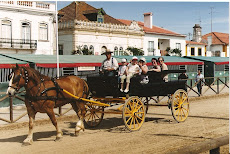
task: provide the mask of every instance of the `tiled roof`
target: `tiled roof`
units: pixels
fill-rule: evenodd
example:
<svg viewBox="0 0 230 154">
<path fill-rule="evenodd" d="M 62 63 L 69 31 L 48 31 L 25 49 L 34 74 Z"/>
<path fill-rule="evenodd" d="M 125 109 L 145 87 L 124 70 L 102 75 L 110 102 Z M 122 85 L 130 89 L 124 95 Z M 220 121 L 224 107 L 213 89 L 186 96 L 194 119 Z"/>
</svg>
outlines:
<svg viewBox="0 0 230 154">
<path fill-rule="evenodd" d="M 62 22 L 76 19 L 78 20 L 91 21 L 95 21 L 96 19 L 95 13 L 97 13 L 99 9 L 97 9 L 86 3 L 81 1 L 79 2 L 75 1 L 77 2 L 73 2 L 67 6 L 57 12 L 63 16 L 59 19 L 59 22 Z M 106 14 L 104 16 L 104 23 L 108 23 L 124 25 L 123 23 L 112 17 Z M 93 19 L 95 20 L 92 20 Z"/>
<path fill-rule="evenodd" d="M 203 43 L 191 41 L 186 41 L 186 46 L 187 44 L 198 45 L 208 45 L 205 43 Z"/>
<path fill-rule="evenodd" d="M 227 33 L 211 32 L 213 33 L 209 33 L 207 34 L 202 36 L 202 42 L 207 42 L 208 38 L 207 40 L 208 36 L 212 36 L 212 45 L 226 45 L 224 44 L 228 45 L 229 43 L 229 34 Z"/>
<path fill-rule="evenodd" d="M 143 28 L 144 32 L 147 33 L 151 33 L 163 35 L 169 35 L 178 36 L 185 37 L 185 36 L 171 31 L 167 30 L 166 29 L 155 26 L 152 26 L 152 28 L 145 27 L 143 22 L 138 21 L 138 25 Z M 118 20 L 127 25 L 130 25 L 132 21 L 130 20 L 118 19 Z"/>
</svg>

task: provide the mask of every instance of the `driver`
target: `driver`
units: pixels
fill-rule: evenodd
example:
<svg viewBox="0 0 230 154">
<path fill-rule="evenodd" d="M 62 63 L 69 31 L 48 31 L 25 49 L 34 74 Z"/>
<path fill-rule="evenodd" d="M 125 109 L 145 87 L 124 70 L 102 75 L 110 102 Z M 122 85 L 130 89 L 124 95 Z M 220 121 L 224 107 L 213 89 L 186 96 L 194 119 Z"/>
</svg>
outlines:
<svg viewBox="0 0 230 154">
<path fill-rule="evenodd" d="M 112 58 L 111 53 L 113 53 L 113 52 L 107 49 L 103 54 L 102 52 L 102 55 L 106 55 L 106 59 L 102 62 L 100 70 L 100 73 L 104 75 L 105 76 L 114 76 L 116 75 L 116 71 L 119 66 L 117 61 L 113 56 Z"/>
</svg>

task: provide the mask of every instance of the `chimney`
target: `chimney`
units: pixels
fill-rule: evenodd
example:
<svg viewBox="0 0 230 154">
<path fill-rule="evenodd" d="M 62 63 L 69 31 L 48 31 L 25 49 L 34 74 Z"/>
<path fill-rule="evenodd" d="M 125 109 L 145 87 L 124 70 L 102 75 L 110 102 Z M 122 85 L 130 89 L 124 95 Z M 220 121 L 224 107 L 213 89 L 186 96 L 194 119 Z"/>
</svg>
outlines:
<svg viewBox="0 0 230 154">
<path fill-rule="evenodd" d="M 142 14 L 144 15 L 144 26 L 150 28 L 152 28 L 152 12 L 148 12 L 150 13 L 146 13 Z"/>
</svg>

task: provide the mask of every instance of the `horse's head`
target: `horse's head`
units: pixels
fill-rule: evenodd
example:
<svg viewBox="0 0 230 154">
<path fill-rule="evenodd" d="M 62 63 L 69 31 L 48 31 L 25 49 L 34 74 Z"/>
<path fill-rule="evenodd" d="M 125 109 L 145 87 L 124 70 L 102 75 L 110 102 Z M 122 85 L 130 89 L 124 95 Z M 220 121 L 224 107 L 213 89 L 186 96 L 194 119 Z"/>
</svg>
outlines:
<svg viewBox="0 0 230 154">
<path fill-rule="evenodd" d="M 28 82 L 28 74 L 27 70 L 23 67 L 19 67 L 16 63 L 16 67 L 14 67 L 12 72 L 9 76 L 9 85 L 7 90 L 7 94 L 11 96 L 15 95 L 16 91 L 17 93 L 21 87 L 25 86 Z"/>
</svg>

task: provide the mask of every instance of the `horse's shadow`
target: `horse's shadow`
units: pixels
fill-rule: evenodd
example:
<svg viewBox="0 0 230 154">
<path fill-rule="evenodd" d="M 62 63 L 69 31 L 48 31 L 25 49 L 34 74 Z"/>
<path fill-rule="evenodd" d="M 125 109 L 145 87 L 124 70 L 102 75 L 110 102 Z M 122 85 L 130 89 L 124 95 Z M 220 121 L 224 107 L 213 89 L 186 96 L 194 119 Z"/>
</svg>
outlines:
<svg viewBox="0 0 230 154">
<path fill-rule="evenodd" d="M 51 140 L 53 141 L 54 140 L 56 135 L 56 131 L 49 131 L 45 132 L 39 132 L 33 133 L 33 141 L 51 141 Z M 22 135 L 8 138 L 0 139 L 0 142 L 17 142 L 21 143 L 26 139 L 27 135 L 26 133 L 26 135 Z M 66 134 L 66 131 L 63 131 L 63 134 Z M 54 137 L 52 140 L 51 137 Z"/>
</svg>

